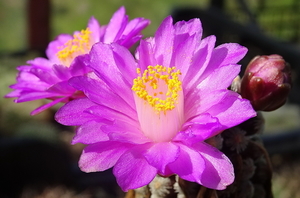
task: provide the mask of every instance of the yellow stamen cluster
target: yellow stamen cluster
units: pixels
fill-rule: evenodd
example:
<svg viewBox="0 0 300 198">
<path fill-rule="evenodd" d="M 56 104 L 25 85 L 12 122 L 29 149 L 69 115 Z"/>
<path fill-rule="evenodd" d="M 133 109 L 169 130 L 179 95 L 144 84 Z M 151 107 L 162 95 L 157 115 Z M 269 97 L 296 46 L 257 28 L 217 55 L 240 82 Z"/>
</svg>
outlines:
<svg viewBox="0 0 300 198">
<path fill-rule="evenodd" d="M 138 77 L 133 80 L 133 84 L 132 89 L 136 94 L 136 95 L 149 103 L 158 113 L 162 111 L 165 112 L 168 110 L 172 110 L 178 102 L 178 92 L 182 90 L 181 82 L 178 76 L 182 73 L 174 67 L 169 68 L 159 65 L 155 66 L 148 66 L 146 70 L 141 74 L 139 67 L 137 70 Z M 166 88 L 159 87 L 165 85 Z"/>
<path fill-rule="evenodd" d="M 91 48 L 90 39 L 90 34 L 92 33 L 88 28 L 84 30 L 81 30 L 80 32 L 73 35 L 73 39 L 68 41 L 62 46 L 59 47 L 61 50 L 57 52 L 57 57 L 64 63 L 71 59 L 72 61 L 76 56 L 81 55 L 87 53 L 90 49 Z M 70 65 L 65 65 L 68 66 Z"/>
</svg>

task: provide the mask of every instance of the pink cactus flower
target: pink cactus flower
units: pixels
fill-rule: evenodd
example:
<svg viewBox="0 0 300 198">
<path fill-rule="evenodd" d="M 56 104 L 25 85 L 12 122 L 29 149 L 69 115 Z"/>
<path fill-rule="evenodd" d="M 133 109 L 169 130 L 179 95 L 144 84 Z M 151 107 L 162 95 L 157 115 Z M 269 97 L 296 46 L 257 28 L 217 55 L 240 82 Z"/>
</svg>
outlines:
<svg viewBox="0 0 300 198">
<path fill-rule="evenodd" d="M 39 57 L 27 62 L 28 65 L 24 65 L 17 68 L 19 71 L 16 84 L 9 86 L 15 90 L 6 95 L 7 98 L 16 97 L 15 102 L 17 103 L 47 98 L 53 101 L 38 108 L 31 112 L 32 115 L 36 114 L 60 102 L 66 102 L 77 98 L 84 97 L 84 94 L 70 86 L 67 81 L 72 77 L 85 75 L 91 71 L 83 64 L 77 63 L 81 55 L 87 54 L 93 45 L 98 42 L 109 43 L 115 42 L 127 48 L 131 47 L 136 42 L 141 39 L 142 35 L 140 33 L 151 21 L 141 18 L 136 18 L 128 22 L 128 17 L 125 13 L 125 8 L 122 7 L 114 13 L 108 25 L 104 26 L 100 26 L 97 20 L 93 17 L 89 20 L 87 28 L 85 30 L 77 31 L 72 35 L 64 34 L 59 35 L 56 39 L 49 44 L 46 53 L 48 59 Z"/>
<path fill-rule="evenodd" d="M 81 76 L 70 79 L 70 84 L 79 90 L 83 91 L 87 97 L 70 101 L 57 111 L 55 118 L 58 122 L 65 125 L 77 126 L 77 130 L 72 143 L 82 143 L 87 145 L 82 153 L 79 163 L 81 170 L 87 172 L 103 171 L 113 167 L 113 172 L 121 188 L 125 191 L 138 188 L 150 183 L 156 175 L 167 176 L 176 174 L 182 179 L 198 183 L 209 188 L 223 190 L 234 181 L 234 173 L 233 166 L 229 159 L 216 148 L 203 141 L 256 115 L 249 101 L 241 98 L 239 94 L 227 89 L 240 70 L 240 66 L 236 64 L 247 52 L 246 48 L 237 44 L 231 43 L 221 45 L 215 48 L 215 36 L 210 36 L 201 40 L 202 34 L 201 23 L 199 19 L 194 19 L 187 22 L 182 21 L 172 25 L 172 17 L 167 17 L 161 24 L 153 38 L 142 40 L 134 57 L 126 48 L 116 43 L 109 44 L 99 43 L 95 44 L 89 54 L 84 56 L 78 64 L 85 64 L 90 66 L 94 71 L 97 77 Z"/>
</svg>

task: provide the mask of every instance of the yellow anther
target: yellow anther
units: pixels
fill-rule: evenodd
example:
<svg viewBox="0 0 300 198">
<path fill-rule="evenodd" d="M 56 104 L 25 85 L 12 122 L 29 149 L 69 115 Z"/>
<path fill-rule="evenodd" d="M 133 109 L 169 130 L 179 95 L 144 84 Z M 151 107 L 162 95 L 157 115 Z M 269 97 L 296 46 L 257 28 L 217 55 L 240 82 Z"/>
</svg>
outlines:
<svg viewBox="0 0 300 198">
<path fill-rule="evenodd" d="M 93 32 L 91 32 L 88 27 L 87 29 L 83 30 L 80 32 L 73 35 L 73 39 L 68 41 L 63 45 L 59 47 L 59 50 L 56 55 L 60 60 L 63 63 L 67 66 L 69 66 L 70 63 L 76 56 L 81 55 L 87 53 L 91 48 L 91 39 L 90 34 Z"/>
<path fill-rule="evenodd" d="M 144 100 L 154 108 L 157 113 L 163 111 L 164 113 L 168 110 L 172 110 L 178 102 L 178 96 L 179 98 L 178 92 L 182 90 L 182 83 L 178 77 L 182 74 L 178 69 L 176 72 L 176 67 L 172 67 L 170 68 L 159 65 L 154 66 L 148 66 L 146 70 L 141 75 L 141 71 L 138 67 L 137 71 L 138 77 L 133 80 L 133 84 L 132 89 L 136 94 L 139 97 Z"/>
</svg>

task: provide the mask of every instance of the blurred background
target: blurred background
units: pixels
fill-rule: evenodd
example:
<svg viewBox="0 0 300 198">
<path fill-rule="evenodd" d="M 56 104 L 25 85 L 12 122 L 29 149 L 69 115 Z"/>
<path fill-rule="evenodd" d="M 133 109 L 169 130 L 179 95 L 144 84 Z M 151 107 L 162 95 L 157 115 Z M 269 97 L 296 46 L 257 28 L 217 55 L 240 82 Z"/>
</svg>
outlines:
<svg viewBox="0 0 300 198">
<path fill-rule="evenodd" d="M 169 15 L 173 15 L 175 21 L 199 17 L 203 24 L 205 35 L 216 35 L 218 44 L 229 42 L 237 42 L 249 48 L 249 53 L 241 62 L 244 68 L 255 55 L 280 54 L 289 62 L 293 70 L 294 86 L 287 104 L 273 112 L 263 113 L 265 120 L 265 132 L 263 137 L 266 147 L 270 154 L 274 169 L 273 186 L 275 198 L 300 198 L 299 180 L 300 174 L 299 158 L 300 146 L 300 127 L 299 112 L 300 96 L 299 92 L 300 52 L 300 0 L 187 0 L 183 1 L 177 0 L 84 0 L 0 0 L 0 131 L 0 197 L 24 197 L 49 197 L 52 193 L 56 193 L 55 197 L 118 197 L 122 197 L 123 193 L 115 186 L 115 181 L 110 172 L 87 174 L 80 172 L 77 166 L 77 161 L 83 146 L 79 145 L 70 146 L 70 141 L 73 135 L 73 129 L 58 125 L 53 119 L 53 115 L 57 107 L 34 116 L 28 115 L 32 110 L 41 105 L 45 101 L 37 101 L 15 104 L 12 99 L 3 99 L 4 95 L 11 91 L 8 86 L 15 83 L 16 67 L 38 56 L 43 56 L 48 43 L 59 34 L 64 33 L 72 34 L 76 30 L 85 29 L 89 18 L 93 15 L 102 25 L 107 24 L 112 15 L 120 6 L 124 5 L 130 18 L 143 17 L 151 20 L 151 25 L 143 31 L 145 37 L 152 36 L 163 19 Z M 46 185 L 52 186 L 45 189 Z"/>
</svg>

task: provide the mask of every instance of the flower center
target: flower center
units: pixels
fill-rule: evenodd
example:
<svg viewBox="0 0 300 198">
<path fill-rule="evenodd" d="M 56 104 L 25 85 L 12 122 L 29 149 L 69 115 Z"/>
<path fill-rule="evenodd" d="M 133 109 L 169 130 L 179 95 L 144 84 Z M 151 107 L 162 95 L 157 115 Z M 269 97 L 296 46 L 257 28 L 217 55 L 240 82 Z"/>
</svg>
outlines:
<svg viewBox="0 0 300 198">
<path fill-rule="evenodd" d="M 138 77 L 134 79 L 132 89 L 134 92 L 136 107 L 141 128 L 144 134 L 149 138 L 156 142 L 170 141 L 177 133 L 180 129 L 183 122 L 183 102 L 182 83 L 180 79 L 181 72 L 174 67 L 170 68 L 159 65 L 154 66 L 148 66 L 146 70 L 141 74 L 139 67 L 137 70 Z"/>
<path fill-rule="evenodd" d="M 74 34 L 72 39 L 68 41 L 63 45 L 58 48 L 61 49 L 57 52 L 57 56 L 64 66 L 70 67 L 71 62 L 78 56 L 83 54 L 88 53 L 91 48 L 92 44 L 90 34 L 92 33 L 88 28 L 86 29 Z"/>
</svg>

